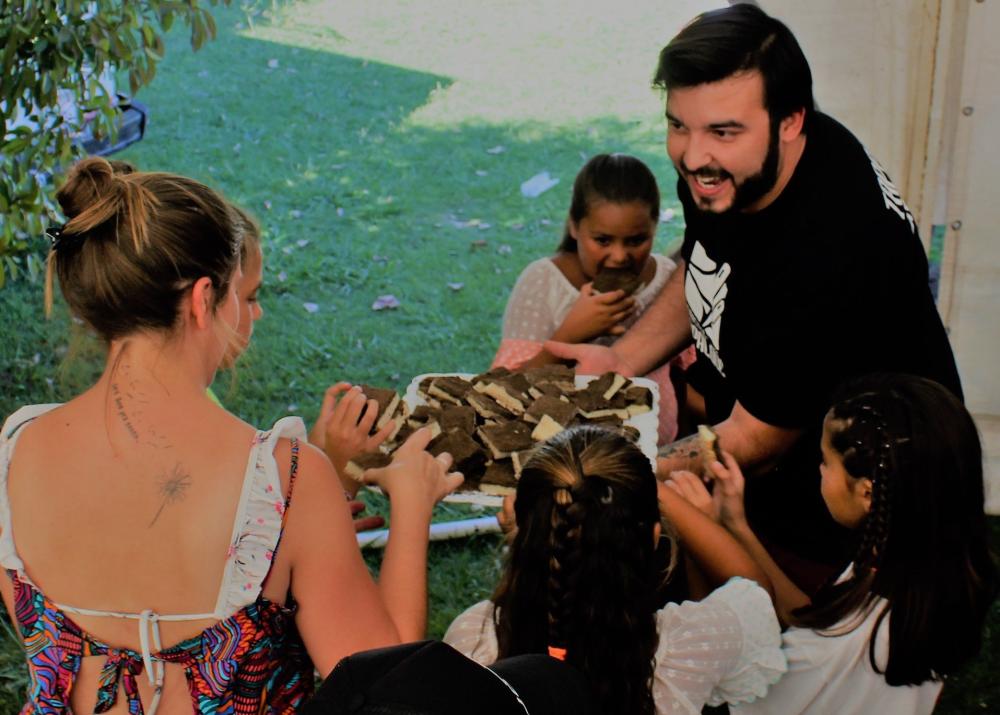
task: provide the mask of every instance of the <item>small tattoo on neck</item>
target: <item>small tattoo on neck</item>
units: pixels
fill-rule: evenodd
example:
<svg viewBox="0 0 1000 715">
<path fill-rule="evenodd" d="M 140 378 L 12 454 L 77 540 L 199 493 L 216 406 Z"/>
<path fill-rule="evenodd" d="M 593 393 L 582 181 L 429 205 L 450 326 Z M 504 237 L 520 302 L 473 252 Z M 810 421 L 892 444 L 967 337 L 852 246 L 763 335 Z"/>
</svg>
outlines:
<svg viewBox="0 0 1000 715">
<path fill-rule="evenodd" d="M 139 434 L 131 422 L 124 406 L 124 397 L 117 383 L 111 383 L 112 396 L 117 414 L 122 423 L 134 441 L 139 441 Z"/>
<path fill-rule="evenodd" d="M 125 363 L 118 369 L 122 378 L 111 383 L 110 388 L 113 405 L 118 418 L 134 442 L 140 443 L 158 449 L 167 449 L 173 447 L 170 439 L 154 427 L 150 426 L 144 415 L 146 411 L 143 407 L 151 403 L 140 381 L 131 378 L 129 364 Z"/>
<path fill-rule="evenodd" d="M 163 500 L 149 526 L 152 527 L 156 522 L 166 506 L 183 500 L 186 495 L 186 490 L 191 486 L 191 475 L 184 470 L 181 464 L 177 462 L 169 473 L 162 473 L 157 480 Z"/>
</svg>

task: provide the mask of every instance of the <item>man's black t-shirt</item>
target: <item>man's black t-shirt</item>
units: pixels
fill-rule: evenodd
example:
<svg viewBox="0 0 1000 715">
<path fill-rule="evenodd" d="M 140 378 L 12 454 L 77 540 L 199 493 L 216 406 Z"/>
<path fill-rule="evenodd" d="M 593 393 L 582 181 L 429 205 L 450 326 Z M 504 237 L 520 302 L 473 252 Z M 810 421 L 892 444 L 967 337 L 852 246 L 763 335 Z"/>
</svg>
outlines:
<svg viewBox="0 0 1000 715">
<path fill-rule="evenodd" d="M 677 185 L 687 221 L 682 253 L 686 262 L 685 291 L 698 356 L 688 373 L 689 381 L 705 398 L 709 421 L 716 423 L 728 417 L 736 400 L 757 419 L 775 426 L 804 429 L 803 436 L 772 473 L 752 478 L 747 492 L 748 513 L 766 536 L 807 556 L 832 559 L 841 540 L 819 494 L 819 435 L 835 387 L 847 378 L 880 371 L 911 373 L 934 379 L 961 397 L 961 388 L 952 352 L 928 286 L 928 265 L 913 218 L 884 171 L 849 131 L 830 117 L 817 113 L 809 126 L 805 149 L 790 181 L 774 202 L 760 212 L 713 214 L 698 211 L 683 180 Z"/>
</svg>

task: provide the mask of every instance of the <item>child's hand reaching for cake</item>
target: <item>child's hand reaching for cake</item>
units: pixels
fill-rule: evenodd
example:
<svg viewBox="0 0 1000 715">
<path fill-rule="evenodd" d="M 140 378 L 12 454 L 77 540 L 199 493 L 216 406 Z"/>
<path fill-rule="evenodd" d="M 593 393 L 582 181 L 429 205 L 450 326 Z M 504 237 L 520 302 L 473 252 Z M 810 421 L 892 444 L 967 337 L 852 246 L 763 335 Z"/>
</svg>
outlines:
<svg viewBox="0 0 1000 715">
<path fill-rule="evenodd" d="M 393 431 L 395 424 L 391 419 L 375 434 L 371 434 L 371 429 L 379 415 L 378 404 L 373 400 L 368 400 L 360 387 L 341 382 L 327 389 L 317 420 L 309 436 L 310 442 L 323 448 L 338 474 L 346 490 L 353 494 L 359 485 L 345 474 L 347 462 L 359 454 L 375 451 Z"/>
<path fill-rule="evenodd" d="M 464 479 L 460 472 L 447 472 L 452 463 L 452 456 L 445 451 L 435 457 L 425 450 L 433 436 L 429 428 L 421 428 L 413 433 L 394 453 L 391 463 L 385 467 L 366 470 L 363 475 L 364 483 L 377 485 L 388 494 L 393 512 L 398 507 L 411 514 L 418 510 L 426 509 L 428 514 L 435 504 L 458 487 Z"/>
<path fill-rule="evenodd" d="M 745 480 L 739 466 L 734 458 L 730 453 L 722 451 L 722 461 L 716 461 L 711 464 L 710 469 L 715 482 L 712 494 L 721 523 L 731 530 L 747 527 L 747 523 L 744 509 L 744 494 Z"/>
<path fill-rule="evenodd" d="M 673 490 L 702 512 L 718 523 L 719 517 L 718 504 L 701 479 L 691 471 L 671 471 L 669 477 L 664 484 Z"/>
</svg>

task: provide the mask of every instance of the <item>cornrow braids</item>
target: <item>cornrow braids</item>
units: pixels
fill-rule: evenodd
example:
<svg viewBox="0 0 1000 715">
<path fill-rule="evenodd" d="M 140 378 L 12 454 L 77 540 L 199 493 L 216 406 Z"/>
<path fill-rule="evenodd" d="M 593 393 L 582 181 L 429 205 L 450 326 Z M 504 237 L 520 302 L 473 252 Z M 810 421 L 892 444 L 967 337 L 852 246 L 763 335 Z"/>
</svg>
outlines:
<svg viewBox="0 0 1000 715">
<path fill-rule="evenodd" d="M 847 426 L 832 439 L 833 446 L 843 455 L 845 467 L 850 474 L 857 476 L 868 476 L 872 483 L 871 508 L 865 520 L 854 566 L 856 572 L 863 573 L 877 567 L 880 559 L 884 553 L 891 525 L 892 505 L 892 490 L 896 478 L 898 462 L 897 448 L 909 441 L 907 437 L 896 441 L 891 437 L 882 414 L 872 403 L 879 396 L 868 393 L 844 404 L 837 413 L 837 419 L 846 421 Z"/>
<path fill-rule="evenodd" d="M 868 642 L 868 658 L 874 670 L 883 674 L 888 685 L 915 685 L 951 674 L 980 650 L 984 620 L 1000 586 L 997 564 L 990 552 L 985 518 L 981 446 L 974 420 L 956 396 L 937 383 L 916 376 L 900 374 L 874 374 L 843 387 L 825 422 L 831 448 L 841 456 L 846 473 L 856 479 L 867 477 L 872 483 L 871 506 L 862 524 L 852 576 L 819 592 L 811 605 L 794 613 L 792 625 L 811 627 L 834 637 L 855 629 L 879 608 Z M 882 626 L 888 629 L 888 656 L 882 663 L 876 660 L 875 640 Z"/>
</svg>

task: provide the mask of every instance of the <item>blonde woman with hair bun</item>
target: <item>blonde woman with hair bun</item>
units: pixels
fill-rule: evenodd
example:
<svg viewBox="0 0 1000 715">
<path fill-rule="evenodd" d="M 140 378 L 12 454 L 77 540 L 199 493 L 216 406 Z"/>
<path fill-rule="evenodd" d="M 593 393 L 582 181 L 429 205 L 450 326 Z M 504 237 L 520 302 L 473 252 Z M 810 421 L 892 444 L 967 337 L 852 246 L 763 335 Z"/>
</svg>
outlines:
<svg viewBox="0 0 1000 715">
<path fill-rule="evenodd" d="M 205 392 L 221 363 L 233 354 L 241 314 L 235 288 L 240 274 L 241 238 L 228 203 L 208 187 L 179 175 L 118 170 L 103 158 L 89 158 L 75 165 L 58 197 L 68 223 L 54 230 L 48 262 L 47 305 L 51 306 L 54 279 L 73 314 L 107 344 L 106 369 L 94 385 L 64 404 L 26 406 L 7 419 L 0 440 L 0 592 L 27 647 L 30 684 L 25 712 L 293 713 L 312 691 L 314 666 L 325 677 L 341 658 L 353 652 L 423 637 L 426 617 L 426 546 L 432 506 L 462 480 L 448 471 L 450 457 L 433 458 L 424 449 L 431 435 L 418 431 L 399 451 L 391 465 L 366 475 L 391 495 L 392 531 L 376 585 L 358 551 L 348 508 L 331 464 L 321 452 L 307 444 L 301 419 L 287 416 L 265 431 L 253 428 L 214 403 Z"/>
</svg>

